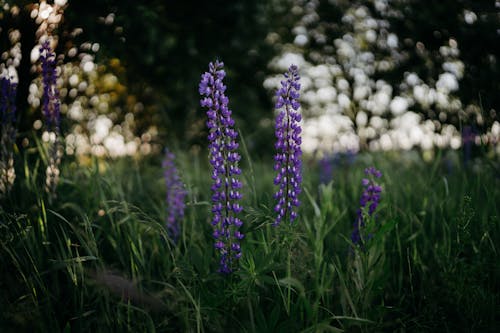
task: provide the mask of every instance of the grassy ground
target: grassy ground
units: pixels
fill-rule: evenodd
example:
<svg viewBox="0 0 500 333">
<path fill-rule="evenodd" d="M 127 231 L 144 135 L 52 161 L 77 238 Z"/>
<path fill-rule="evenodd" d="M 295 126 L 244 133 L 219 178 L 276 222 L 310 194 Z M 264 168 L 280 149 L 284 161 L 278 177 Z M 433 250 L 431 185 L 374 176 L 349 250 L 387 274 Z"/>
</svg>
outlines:
<svg viewBox="0 0 500 333">
<path fill-rule="evenodd" d="M 63 161 L 58 197 L 50 201 L 43 189 L 45 167 L 35 148 L 17 156 L 17 180 L 12 193 L 0 203 L 0 331 L 81 332 L 133 331 L 139 332 L 497 332 L 500 328 L 498 316 L 500 309 L 500 224 L 499 220 L 500 184 L 498 164 L 487 158 L 475 159 L 464 166 L 459 153 L 440 153 L 430 162 L 424 162 L 418 153 L 360 154 L 353 163 L 343 160 L 333 168 L 331 182 L 319 184 L 320 167 L 313 161 L 304 161 L 304 186 L 300 216 L 295 224 L 273 228 L 273 171 L 270 162 L 251 159 L 245 154 L 242 162 L 244 185 L 243 214 L 245 238 L 242 242 L 243 254 L 239 270 L 229 276 L 219 275 L 210 226 L 210 180 L 205 153 L 178 153 L 177 163 L 189 192 L 181 236 L 177 245 L 169 241 L 164 225 L 166 214 L 165 191 L 159 159 L 103 161 L 91 160 L 84 166 L 68 159 Z M 375 220 L 369 222 L 373 235 L 363 250 L 351 250 L 350 237 L 360 195 L 364 168 L 373 165 L 382 170 L 382 199 Z"/>
</svg>

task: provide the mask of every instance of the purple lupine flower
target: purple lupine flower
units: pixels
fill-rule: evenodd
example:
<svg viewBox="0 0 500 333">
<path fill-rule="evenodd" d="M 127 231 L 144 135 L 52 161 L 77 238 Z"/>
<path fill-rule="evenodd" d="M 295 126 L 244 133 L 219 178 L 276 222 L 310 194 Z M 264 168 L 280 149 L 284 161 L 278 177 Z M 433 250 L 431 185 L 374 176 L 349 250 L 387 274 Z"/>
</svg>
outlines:
<svg viewBox="0 0 500 333">
<path fill-rule="evenodd" d="M 42 110 L 46 123 L 46 127 L 47 131 L 55 133 L 55 138 L 50 144 L 48 151 L 49 159 L 48 165 L 46 171 L 46 190 L 50 195 L 50 199 L 55 198 L 56 194 L 56 189 L 59 179 L 60 170 L 59 169 L 62 153 L 62 149 L 59 136 L 60 126 L 60 106 L 59 93 L 56 85 L 57 81 L 56 68 L 56 60 L 55 55 L 52 51 L 49 41 L 47 39 L 40 48 L 40 58 L 42 70 L 43 92 L 43 97 Z"/>
<path fill-rule="evenodd" d="M 467 165 L 471 158 L 471 155 L 472 149 L 475 143 L 475 139 L 476 135 L 475 130 L 470 126 L 464 126 L 462 130 L 462 139 L 463 155 L 464 165 Z"/>
<path fill-rule="evenodd" d="M 237 179 L 241 172 L 238 163 L 240 156 L 237 150 L 239 146 L 236 141 L 238 134 L 233 128 L 235 122 L 231 117 L 232 112 L 228 107 L 228 98 L 224 93 L 227 87 L 222 83 L 225 76 L 222 62 L 209 63 L 209 71 L 202 74 L 199 86 L 199 92 L 201 96 L 201 106 L 209 109 L 206 113 L 208 118 L 207 125 L 209 132 L 208 137 L 209 143 L 210 163 L 212 167 L 212 176 L 213 183 L 211 187 L 212 195 L 212 224 L 214 228 L 215 247 L 220 254 L 220 266 L 219 271 L 223 273 L 229 273 L 233 271 L 236 260 L 241 257 L 240 241 L 244 236 L 239 230 L 243 223 L 237 216 L 243 210 L 238 202 L 242 196 L 240 192 L 243 183 Z"/>
<path fill-rule="evenodd" d="M 357 152 L 354 150 L 350 149 L 345 153 L 346 161 L 347 165 L 349 166 L 355 163 L 357 156 Z"/>
<path fill-rule="evenodd" d="M 326 184 L 332 180 L 335 160 L 329 156 L 323 156 L 319 161 L 319 165 L 320 169 L 319 176 L 320 180 L 319 180 L 321 184 Z"/>
<path fill-rule="evenodd" d="M 165 151 L 165 156 L 162 162 L 162 166 L 164 173 L 164 177 L 166 189 L 167 217 L 166 223 L 168 232 L 173 241 L 176 242 L 180 234 L 180 228 L 179 223 L 184 217 L 185 204 L 184 199 L 187 193 L 183 184 L 179 176 L 178 170 L 175 165 L 175 155 L 167 149 Z"/>
<path fill-rule="evenodd" d="M 365 175 L 369 177 L 362 180 L 363 191 L 360 200 L 360 207 L 357 212 L 357 216 L 351 238 L 353 244 L 359 244 L 365 241 L 359 230 L 365 226 L 365 222 L 364 217 L 372 217 L 380 201 L 380 197 L 382 190 L 381 186 L 375 182 L 375 178 L 380 178 L 382 175 L 380 171 L 373 167 L 365 168 Z"/>
<path fill-rule="evenodd" d="M 0 80 L 0 89 L 1 93 L 0 98 L 0 117 L 2 125 L 7 124 L 11 124 L 15 122 L 16 118 L 16 103 L 15 103 L 17 91 L 17 84 L 13 82 L 8 78 L 2 77 Z"/>
<path fill-rule="evenodd" d="M 0 162 L 0 196 L 9 192 L 15 180 L 15 174 L 13 154 L 13 147 L 15 142 L 16 132 L 15 121 L 16 123 L 16 102 L 17 84 L 7 78 L 3 77 L 0 80 Z"/>
<path fill-rule="evenodd" d="M 326 154 L 320 159 L 318 163 L 319 167 L 319 178 L 321 184 L 326 184 L 332 180 L 334 171 L 339 165 L 341 161 L 340 160 L 340 153 L 329 153 L 331 154 Z"/>
<path fill-rule="evenodd" d="M 47 39 L 40 48 L 40 57 L 42 70 L 43 90 L 43 97 L 42 110 L 46 121 L 47 129 L 58 132 L 60 123 L 60 106 L 59 93 L 56 84 L 57 77 L 56 72 L 56 62 L 55 55 L 52 51 L 49 41 Z"/>
<path fill-rule="evenodd" d="M 279 187 L 273 197 L 278 201 L 274 209 L 277 215 L 273 225 L 278 226 L 282 220 L 289 218 L 292 223 L 297 217 L 297 209 L 300 205 L 299 196 L 301 192 L 301 184 L 302 180 L 301 171 L 302 155 L 301 146 L 301 128 L 299 123 L 302 117 L 298 111 L 300 104 L 298 100 L 300 87 L 298 70 L 297 66 L 292 65 L 284 75 L 286 80 L 281 81 L 281 88 L 276 92 L 277 98 L 275 107 L 279 112 L 276 118 L 275 133 L 277 141 L 275 142 L 276 153 L 274 157 L 274 170 L 278 172 L 273 183 Z"/>
<path fill-rule="evenodd" d="M 4 148 L 10 147 L 14 142 L 16 134 L 15 121 L 16 123 L 16 104 L 17 84 L 13 82 L 8 78 L 2 77 L 0 80 L 0 113 L 1 137 L 2 143 L 5 147 Z"/>
</svg>

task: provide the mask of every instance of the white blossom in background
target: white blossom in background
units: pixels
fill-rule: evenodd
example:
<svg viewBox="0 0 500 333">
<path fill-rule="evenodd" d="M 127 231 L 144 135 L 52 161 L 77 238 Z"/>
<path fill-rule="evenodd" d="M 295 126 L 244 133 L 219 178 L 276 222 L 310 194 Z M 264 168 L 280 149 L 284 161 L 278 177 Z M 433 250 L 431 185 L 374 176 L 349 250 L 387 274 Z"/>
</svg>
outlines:
<svg viewBox="0 0 500 333">
<path fill-rule="evenodd" d="M 22 59 L 21 44 L 21 32 L 17 29 L 8 30 L 8 39 L 10 48 L 3 50 L 0 55 L 0 76 L 7 78 L 13 83 L 18 83 L 19 81 L 17 70 L 20 64 Z M 17 17 L 19 14 L 20 8 L 15 5 L 11 6 L 6 3 L 2 5 L 4 11 L 9 11 L 13 17 Z M 0 33 L 3 29 L 3 27 L 0 27 Z"/>
<path fill-rule="evenodd" d="M 333 41 L 333 45 L 327 45 L 323 27 L 329 23 L 320 22 L 319 1 L 297 1 L 292 11 L 303 15 L 292 31 L 295 37 L 289 44 L 283 45 L 281 54 L 270 62 L 269 67 L 280 73 L 293 63 L 299 67 L 302 82 L 303 150 L 307 153 L 325 153 L 355 151 L 364 148 L 377 150 L 410 149 L 417 147 L 427 150 L 437 147 L 459 148 L 461 143 L 461 133 L 451 125 L 441 125 L 439 121 L 425 120 L 413 110 L 417 108 L 436 112 L 441 122 L 445 121 L 449 115 L 458 113 L 463 107 L 460 101 L 453 93 L 459 89 L 464 69 L 457 40 L 451 39 L 438 50 L 443 58 L 442 70 L 433 81 L 425 82 L 415 73 L 405 73 L 396 89 L 384 80 L 375 79 L 377 73 L 383 73 L 392 69 L 405 59 L 405 54 L 400 51 L 401 42 L 396 34 L 391 31 L 390 22 L 383 17 L 403 15 L 392 9 L 387 0 L 373 0 L 376 16 L 365 6 L 355 3 L 349 5 L 342 18 L 342 24 L 350 29 L 345 34 Z M 324 53 L 312 52 L 305 56 L 308 43 L 313 40 L 319 44 L 324 44 Z M 264 87 L 271 91 L 279 87 L 279 79 L 276 75 L 265 80 Z M 466 19 L 473 23 L 475 13 L 464 13 Z M 375 55 L 372 49 L 383 50 Z"/>
</svg>

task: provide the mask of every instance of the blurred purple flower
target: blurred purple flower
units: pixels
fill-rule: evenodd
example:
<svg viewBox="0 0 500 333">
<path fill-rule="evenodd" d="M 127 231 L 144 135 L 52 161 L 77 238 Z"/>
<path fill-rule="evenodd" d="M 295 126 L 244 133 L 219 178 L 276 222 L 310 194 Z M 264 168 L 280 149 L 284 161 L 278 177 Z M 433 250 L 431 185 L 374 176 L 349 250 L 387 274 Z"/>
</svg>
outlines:
<svg viewBox="0 0 500 333">
<path fill-rule="evenodd" d="M 0 93 L 1 91 L 0 100 L 0 117 L 2 125 L 11 124 L 15 122 L 16 118 L 16 103 L 15 103 L 17 91 L 17 84 L 12 82 L 9 78 L 2 77 L 0 80 Z"/>
<path fill-rule="evenodd" d="M 281 81 L 281 88 L 276 92 L 277 98 L 275 107 L 279 112 L 276 118 L 275 133 L 277 140 L 275 144 L 276 152 L 274 159 L 275 163 L 274 168 L 278 173 L 274 180 L 274 184 L 280 187 L 273 197 L 278 201 L 274 209 L 277 215 L 273 225 L 277 226 L 288 217 L 292 223 L 297 217 L 297 209 L 300 205 L 299 196 L 301 192 L 301 184 L 302 180 L 301 171 L 302 165 L 301 136 L 301 128 L 299 123 L 302 117 L 298 111 L 300 104 L 298 100 L 300 87 L 298 70 L 297 66 L 292 65 L 284 75 L 286 80 Z"/>
<path fill-rule="evenodd" d="M 60 123 L 60 106 L 59 93 L 56 84 L 57 79 L 56 70 L 56 64 L 55 55 L 52 51 L 48 40 L 44 42 L 40 48 L 40 58 L 42 69 L 43 93 L 43 97 L 42 110 L 46 121 L 47 129 L 50 131 L 58 132 Z"/>
<path fill-rule="evenodd" d="M 243 210 L 238 202 L 242 197 L 240 190 L 243 184 L 237 179 L 241 172 L 238 166 L 240 156 L 237 150 L 239 146 L 236 141 L 238 134 L 233 128 L 235 122 L 231 117 L 232 112 L 228 107 L 228 98 L 224 93 L 227 87 L 222 83 L 225 76 L 222 62 L 209 63 L 209 71 L 202 74 L 199 86 L 199 92 L 202 97 L 200 102 L 202 107 L 208 108 L 206 113 L 208 118 L 207 125 L 209 132 L 208 136 L 210 156 L 210 163 L 212 167 L 212 211 L 213 215 L 212 224 L 214 228 L 215 248 L 220 252 L 220 266 L 219 271 L 223 273 L 229 273 L 233 271 L 236 260 L 241 257 L 240 241 L 244 236 L 239 230 L 244 223 L 236 216 Z"/>
<path fill-rule="evenodd" d="M 319 173 L 320 183 L 325 184 L 329 183 L 333 178 L 333 173 L 338 163 L 338 154 L 330 154 L 322 157 L 319 161 L 320 172 Z"/>
<path fill-rule="evenodd" d="M 17 84 L 12 82 L 10 79 L 3 77 L 0 80 L 0 126 L 0 134 L 2 145 L 2 151 L 7 150 L 11 151 L 12 146 L 15 140 L 16 132 L 15 124 L 16 120 L 16 104 Z"/>
<path fill-rule="evenodd" d="M 16 131 L 15 123 L 16 121 L 16 102 L 17 84 L 12 82 L 9 78 L 2 77 L 0 80 L 0 148 L 0 196 L 5 194 L 10 191 L 15 179 L 15 174 L 13 154 L 13 147 L 15 143 Z"/>
<path fill-rule="evenodd" d="M 360 200 L 360 207 L 357 212 L 356 222 L 354 224 L 354 229 L 351 236 L 351 241 L 355 244 L 362 244 L 365 240 L 360 231 L 365 225 L 365 217 L 372 217 L 380 201 L 380 197 L 382 190 L 381 186 L 375 182 L 375 178 L 379 178 L 382 176 L 381 172 L 373 167 L 365 168 L 365 175 L 369 177 L 362 180 L 363 191 Z"/>
<path fill-rule="evenodd" d="M 357 157 L 357 153 L 355 150 L 349 149 L 345 154 L 346 160 L 346 164 L 349 166 L 355 163 Z"/>
<path fill-rule="evenodd" d="M 173 241 L 177 242 L 180 232 L 180 222 L 184 216 L 185 204 L 184 200 L 187 193 L 186 189 L 179 176 L 178 170 L 175 165 L 175 155 L 167 149 L 165 151 L 165 156 L 162 162 L 162 166 L 163 170 L 166 189 L 167 218 L 166 223 L 168 232 Z"/>
<path fill-rule="evenodd" d="M 464 164 L 467 165 L 471 158 L 471 155 L 472 149 L 475 144 L 475 142 L 476 132 L 472 126 L 463 126 L 462 133 L 462 138 L 463 156 Z"/>
<path fill-rule="evenodd" d="M 341 152 L 325 154 L 319 161 L 319 179 L 320 183 L 325 184 L 329 183 L 333 178 L 333 174 L 341 167 L 345 168 L 350 166 L 355 163 L 357 156 L 357 152 L 353 150 L 348 150 L 345 152 Z"/>
<path fill-rule="evenodd" d="M 49 142 L 48 154 L 49 158 L 48 165 L 46 171 L 46 190 L 50 195 L 49 199 L 51 200 L 56 197 L 56 188 L 58 184 L 60 171 L 59 167 L 63 153 L 59 135 L 60 133 L 60 106 L 59 93 L 57 87 L 56 58 L 50 46 L 50 43 L 47 39 L 40 48 L 40 58 L 42 70 L 43 91 L 42 106 L 42 111 L 45 119 L 47 131 L 55 133 L 54 139 Z"/>
</svg>

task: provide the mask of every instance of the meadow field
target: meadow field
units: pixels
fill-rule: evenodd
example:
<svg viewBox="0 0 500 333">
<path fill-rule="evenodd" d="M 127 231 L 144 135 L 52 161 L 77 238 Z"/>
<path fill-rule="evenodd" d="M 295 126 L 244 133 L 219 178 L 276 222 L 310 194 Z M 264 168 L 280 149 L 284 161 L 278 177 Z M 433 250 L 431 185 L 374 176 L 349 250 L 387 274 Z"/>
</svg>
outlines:
<svg viewBox="0 0 500 333">
<path fill-rule="evenodd" d="M 185 213 L 176 243 L 169 236 L 166 226 L 165 186 L 160 158 L 106 161 L 93 158 L 82 164 L 68 158 L 62 161 L 60 184 L 55 198 L 49 199 L 44 187 L 45 162 L 35 146 L 24 150 L 17 168 L 18 178 L 10 195 L 2 200 L 1 210 L 0 295 L 2 331 L 85 332 L 92 331 L 175 332 L 495 332 L 499 327 L 500 229 L 498 213 L 500 198 L 498 164 L 485 157 L 464 162 L 460 151 L 438 151 L 431 161 L 424 161 L 418 152 L 394 153 L 368 153 L 355 156 L 340 155 L 331 160 L 328 168 L 312 159 L 304 159 L 304 189 L 298 218 L 294 222 L 273 226 L 273 170 L 270 162 L 244 152 L 241 162 L 243 181 L 242 214 L 244 238 L 238 267 L 230 274 L 218 273 L 211 226 L 210 180 L 206 151 L 176 152 L 175 162 L 187 190 Z M 375 165 L 383 175 L 377 179 L 382 189 L 379 208 L 365 226 L 370 234 L 361 248 L 352 243 L 351 236 L 362 189 L 363 169 Z"/>
<path fill-rule="evenodd" d="M 0 333 L 157 332 L 238 332 L 253 333 L 500 332 L 500 86 L 499 1 L 319 0 L 151 1 L 117 0 L 0 0 Z"/>
</svg>

